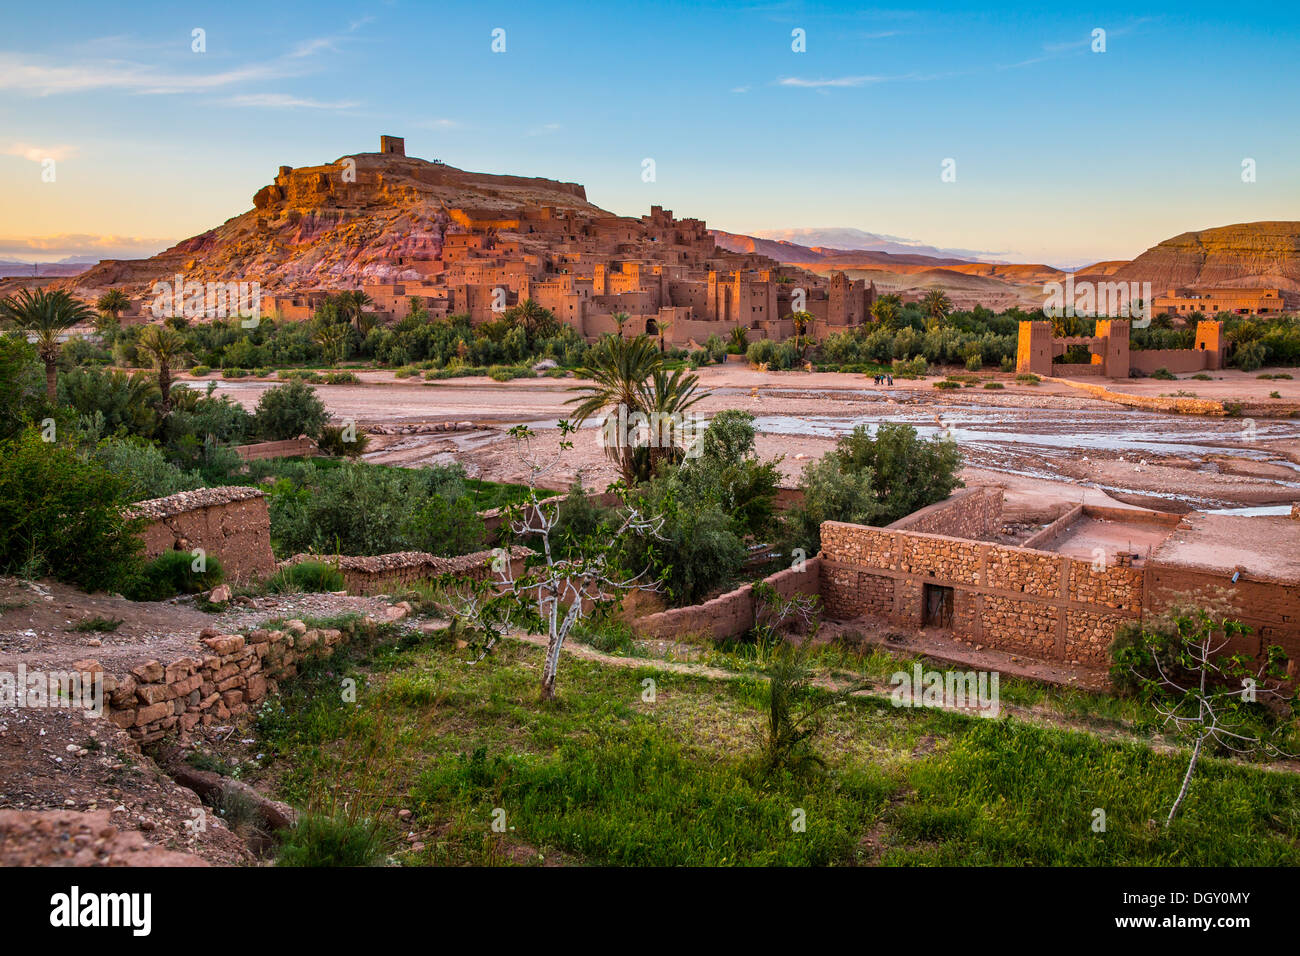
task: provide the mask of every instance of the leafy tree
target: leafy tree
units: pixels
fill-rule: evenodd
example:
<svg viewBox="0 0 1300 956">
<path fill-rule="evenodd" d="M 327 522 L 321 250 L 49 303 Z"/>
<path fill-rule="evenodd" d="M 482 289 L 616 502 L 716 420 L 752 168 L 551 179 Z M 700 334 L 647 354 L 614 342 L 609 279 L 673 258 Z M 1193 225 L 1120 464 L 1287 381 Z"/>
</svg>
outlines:
<svg viewBox="0 0 1300 956">
<path fill-rule="evenodd" d="M 0 335 L 0 441 L 8 441 L 39 418 L 45 398 L 39 373 L 35 349 L 20 337 L 13 335 Z"/>
<path fill-rule="evenodd" d="M 952 307 L 951 301 L 943 290 L 939 288 L 935 288 L 928 291 L 922 299 L 922 307 L 930 320 L 931 326 L 937 328 L 942 326 Z"/>
<path fill-rule="evenodd" d="M 158 446 L 139 438 L 106 438 L 94 451 L 92 457 L 126 482 L 126 494 L 133 500 L 144 500 L 162 497 L 203 486 L 203 480 L 198 474 L 184 471 L 168 460 Z"/>
<path fill-rule="evenodd" d="M 97 461 L 84 459 L 71 445 L 43 441 L 36 430 L 29 430 L 0 447 L 0 573 L 37 577 L 46 574 L 91 591 L 115 587 L 136 564 L 141 545 L 137 534 L 140 522 L 124 517 L 123 510 L 131 501 L 128 482 Z"/>
<path fill-rule="evenodd" d="M 434 494 L 411 517 L 404 526 L 403 531 L 416 549 L 440 556 L 455 556 L 479 550 L 484 546 L 486 534 L 483 522 L 476 512 L 472 499 L 467 495 L 450 498 Z"/>
<path fill-rule="evenodd" d="M 663 357 L 647 336 L 642 335 L 631 339 L 605 335 L 588 352 L 579 374 L 584 378 L 591 380 L 591 384 L 576 386 L 574 390 L 584 393 L 569 400 L 568 404 L 574 405 L 575 424 L 580 425 L 588 419 L 605 411 L 617 417 L 622 409 L 628 417 L 638 412 L 644 415 L 647 411 L 646 398 L 646 382 L 662 367 Z M 619 463 L 625 481 L 632 483 L 636 480 L 635 446 L 621 434 L 616 441 L 605 441 L 605 449 L 608 456 Z"/>
<path fill-rule="evenodd" d="M 22 289 L 14 296 L 0 300 L 0 318 L 10 321 L 21 331 L 33 338 L 38 354 L 46 369 L 46 392 L 48 401 L 53 405 L 57 397 L 57 366 L 61 337 L 76 324 L 92 324 L 96 315 L 91 308 L 75 300 L 65 291 L 32 290 Z"/>
<path fill-rule="evenodd" d="M 299 380 L 284 385 L 269 389 L 262 394 L 256 407 L 254 418 L 259 432 L 269 440 L 284 440 L 303 435 L 316 438 L 329 418 L 323 402 L 317 396 L 314 389 Z"/>
<path fill-rule="evenodd" d="M 872 488 L 881 506 L 880 522 L 888 524 L 947 497 L 964 483 L 957 476 L 963 462 L 955 441 L 937 436 L 923 441 L 913 426 L 897 423 L 880 424 L 874 438 L 866 426 L 859 426 L 850 434 L 840 439 L 835 452 L 846 470 L 857 473 L 868 469 L 872 474 Z"/>
</svg>

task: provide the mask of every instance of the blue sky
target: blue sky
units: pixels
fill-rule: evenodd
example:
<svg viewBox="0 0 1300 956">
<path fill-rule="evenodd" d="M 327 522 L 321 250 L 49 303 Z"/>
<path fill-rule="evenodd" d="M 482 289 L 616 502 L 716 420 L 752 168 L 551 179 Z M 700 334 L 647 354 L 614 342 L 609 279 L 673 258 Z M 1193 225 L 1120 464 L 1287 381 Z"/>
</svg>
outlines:
<svg viewBox="0 0 1300 956">
<path fill-rule="evenodd" d="M 1010 259 L 1065 264 L 1132 255 L 1177 232 L 1256 219 L 1300 219 L 1299 5 L 1180 3 L 1140 7 L 970 3 L 866 9 L 843 4 L 524 4 L 374 2 L 116 5 L 48 2 L 10 6 L 0 44 L 0 259 L 150 253 L 241 213 L 281 164 L 308 165 L 375 148 L 380 132 L 405 136 L 408 153 L 466 168 L 582 182 L 593 202 L 620 214 L 639 215 L 656 203 L 734 232 L 846 226 Z M 505 29 L 505 53 L 491 51 L 493 29 Z M 1242 183 L 1242 161 L 1255 160 L 1256 182 Z M 791 50 L 794 29 L 806 31 L 806 53 Z M 942 163 L 955 159 L 956 182 L 941 182 Z M 644 158 L 655 159 L 656 181 L 641 180 Z M 1106 30 L 1104 54 L 1091 50 L 1095 29 Z M 205 30 L 206 52 L 192 52 L 195 28 Z M 41 181 L 44 159 L 55 159 L 55 181 Z"/>
</svg>

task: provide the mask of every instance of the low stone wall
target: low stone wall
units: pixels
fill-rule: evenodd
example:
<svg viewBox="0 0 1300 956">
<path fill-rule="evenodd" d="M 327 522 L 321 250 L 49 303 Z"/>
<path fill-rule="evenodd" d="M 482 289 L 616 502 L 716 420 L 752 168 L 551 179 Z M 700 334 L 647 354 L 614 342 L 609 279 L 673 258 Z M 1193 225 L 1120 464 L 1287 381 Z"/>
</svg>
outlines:
<svg viewBox="0 0 1300 956">
<path fill-rule="evenodd" d="M 1061 515 L 1038 532 L 1021 542 L 1022 547 L 1033 549 L 1048 550 L 1051 544 L 1058 540 L 1084 513 L 1084 507 L 1080 504 L 1068 509 Z"/>
<path fill-rule="evenodd" d="M 497 551 L 486 550 L 449 558 L 441 557 L 422 552 L 400 552 L 376 556 L 358 557 L 299 553 L 278 564 L 282 568 L 308 561 L 317 561 L 336 566 L 342 573 L 348 594 L 369 595 L 393 592 L 436 576 L 450 573 L 481 580 L 491 575 L 491 564 L 497 556 Z M 509 552 L 516 572 L 520 569 L 523 558 L 528 552 L 526 548 L 516 547 Z"/>
<path fill-rule="evenodd" d="M 926 585 L 952 588 L 952 631 L 986 645 L 1043 659 L 1055 659 L 1101 666 L 1108 662 L 1108 647 L 1119 623 L 1140 616 L 1143 596 L 1143 571 L 1116 565 L 1097 572 L 1090 563 L 1059 554 L 933 534 L 828 522 L 822 524 L 821 591 L 828 616 L 846 621 L 863 615 L 882 616 L 909 627 L 925 626 Z"/>
<path fill-rule="evenodd" d="M 1060 377 L 1047 377 L 1047 380 L 1074 387 L 1083 391 L 1096 398 L 1131 407 L 1154 411 L 1185 414 L 1193 414 L 1219 417 L 1227 414 L 1223 403 L 1209 400 L 1180 397 L 1146 396 L 1137 396 L 1113 391 L 1104 386 L 1075 381 Z"/>
<path fill-rule="evenodd" d="M 263 491 L 243 486 L 196 489 L 161 498 L 137 502 L 128 511 L 129 516 L 145 518 L 148 522 L 141 534 L 146 556 L 151 559 L 168 550 L 191 551 L 199 547 L 209 556 L 218 556 L 228 581 L 244 581 L 272 574 L 276 567 L 271 548 L 268 506 Z"/>
<path fill-rule="evenodd" d="M 687 635 L 705 635 L 716 640 L 742 634 L 754 627 L 756 603 L 752 584 L 747 584 L 698 605 L 670 609 L 636 619 L 631 626 L 640 638 L 675 638 Z M 814 558 L 802 562 L 802 566 L 783 570 L 764 579 L 784 599 L 797 594 L 817 594 L 820 588 L 820 558 Z"/>
<path fill-rule="evenodd" d="M 919 510 L 887 526 L 890 530 L 906 530 L 978 539 L 1000 531 L 1002 523 L 1004 496 L 1003 488 L 992 486 L 979 486 L 956 491 L 946 499 Z"/>
<path fill-rule="evenodd" d="M 149 743 L 173 734 L 184 735 L 198 726 L 224 722 L 257 706 L 267 695 L 276 692 L 279 682 L 297 674 L 297 664 L 308 657 L 329 655 L 344 638 L 342 632 L 332 629 L 309 629 L 300 621 L 290 621 L 284 630 L 254 630 L 245 635 L 216 633 L 206 629 L 199 640 L 205 651 L 164 664 L 151 660 L 123 674 L 103 674 L 107 718 L 141 743 Z M 72 666 L 81 672 L 104 673 L 96 661 L 78 661 Z"/>
</svg>

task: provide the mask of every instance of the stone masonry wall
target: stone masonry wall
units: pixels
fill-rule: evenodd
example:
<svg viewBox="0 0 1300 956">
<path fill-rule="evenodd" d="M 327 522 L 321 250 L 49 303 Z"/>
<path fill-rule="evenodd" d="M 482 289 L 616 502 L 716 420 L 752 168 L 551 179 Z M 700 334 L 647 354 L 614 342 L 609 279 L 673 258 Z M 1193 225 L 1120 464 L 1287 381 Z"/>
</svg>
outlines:
<svg viewBox="0 0 1300 956">
<path fill-rule="evenodd" d="M 246 635 L 218 634 L 207 628 L 201 635 L 202 652 L 167 663 L 148 661 L 123 674 L 104 674 L 106 717 L 141 743 L 149 743 L 170 735 L 182 735 L 201 725 L 224 722 L 257 706 L 267 695 L 276 691 L 279 682 L 296 675 L 298 663 L 308 657 L 329 655 L 343 638 L 342 632 L 332 629 L 309 629 L 300 621 L 289 621 L 284 630 L 253 630 Z M 96 661 L 79 661 L 73 666 L 85 672 L 104 673 Z"/>
<path fill-rule="evenodd" d="M 1089 563 L 1060 554 L 917 532 L 829 522 L 822 524 L 821 589 L 828 616 L 844 620 L 863 615 L 883 616 L 906 626 L 919 626 L 923 619 L 924 584 L 947 586 L 954 589 L 952 629 L 994 648 L 1025 653 L 1030 656 L 1103 666 L 1108 663 L 1108 648 L 1116 626 L 1141 614 L 1144 572 L 1130 567 L 1111 567 L 1096 573 Z"/>
<path fill-rule="evenodd" d="M 199 547 L 209 556 L 215 555 L 221 561 L 227 580 L 242 581 L 266 576 L 274 572 L 276 567 L 271 548 L 268 506 L 263 491 L 241 486 L 198 489 L 135 503 L 128 512 L 132 516 L 144 517 L 148 522 L 141 534 L 146 556 L 151 559 L 168 550 L 190 551 Z"/>
<path fill-rule="evenodd" d="M 357 595 L 372 595 L 391 592 L 443 574 L 453 573 L 461 576 L 481 579 L 491 574 L 491 564 L 498 552 L 488 550 L 449 558 L 445 558 L 422 552 L 402 552 L 366 557 L 306 554 L 301 552 L 279 564 L 281 568 L 308 561 L 317 561 L 333 565 L 343 573 L 346 592 Z M 509 552 L 516 574 L 528 549 L 516 547 Z"/>
<path fill-rule="evenodd" d="M 1002 522 L 1004 493 L 1000 487 L 978 486 L 957 491 L 948 498 L 913 513 L 887 526 L 889 529 L 941 534 L 978 540 L 1000 530 Z"/>
</svg>

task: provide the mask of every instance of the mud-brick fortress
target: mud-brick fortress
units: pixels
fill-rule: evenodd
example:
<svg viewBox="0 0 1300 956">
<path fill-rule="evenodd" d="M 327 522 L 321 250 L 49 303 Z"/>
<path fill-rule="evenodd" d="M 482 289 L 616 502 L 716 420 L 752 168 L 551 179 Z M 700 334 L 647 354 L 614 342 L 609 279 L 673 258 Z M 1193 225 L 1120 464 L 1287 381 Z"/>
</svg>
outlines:
<svg viewBox="0 0 1300 956">
<path fill-rule="evenodd" d="M 402 281 L 361 283 L 381 319 L 400 319 L 409 314 L 414 299 L 433 316 L 468 315 L 475 324 L 497 319 L 504 310 L 529 298 L 590 339 L 622 328 L 624 335 L 651 334 L 677 346 L 702 341 L 715 334 L 725 337 L 739 325 L 751 340 L 765 337 L 782 340 L 794 334 L 793 312 L 812 315 L 811 334 L 821 337 L 868 322 L 877 294 L 874 285 L 836 273 L 826 278 L 763 256 L 720 250 L 701 219 L 677 219 L 659 205 L 640 218 L 594 215 L 582 210 L 524 203 L 518 205 L 446 206 L 440 244 L 395 262 Z M 254 198 L 259 210 L 286 199 L 298 201 L 314 189 L 328 189 L 332 166 L 310 171 L 282 167 L 275 181 Z M 266 296 L 262 312 L 290 319 L 307 319 L 333 288 Z M 404 157 L 401 138 L 381 137 L 381 156 Z M 587 201 L 582 185 L 553 183 L 549 187 L 568 189 L 578 201 Z M 422 164 L 413 174 L 437 176 L 436 164 Z"/>
</svg>

